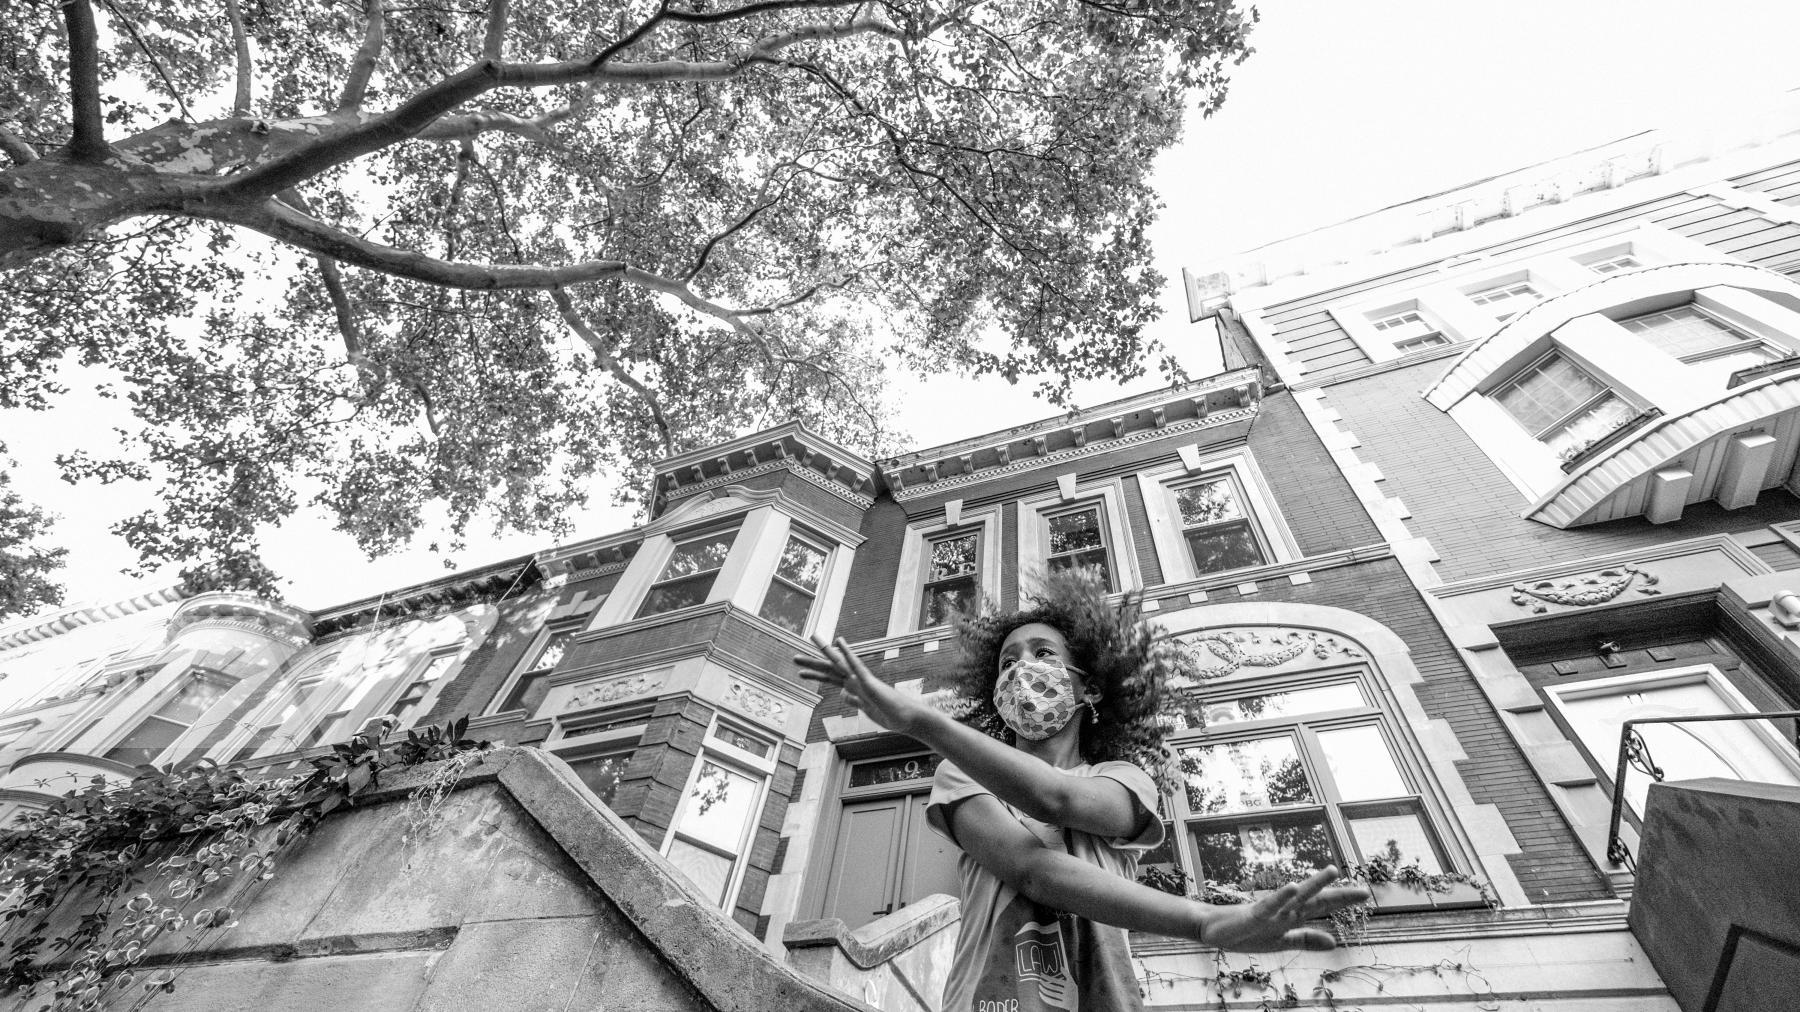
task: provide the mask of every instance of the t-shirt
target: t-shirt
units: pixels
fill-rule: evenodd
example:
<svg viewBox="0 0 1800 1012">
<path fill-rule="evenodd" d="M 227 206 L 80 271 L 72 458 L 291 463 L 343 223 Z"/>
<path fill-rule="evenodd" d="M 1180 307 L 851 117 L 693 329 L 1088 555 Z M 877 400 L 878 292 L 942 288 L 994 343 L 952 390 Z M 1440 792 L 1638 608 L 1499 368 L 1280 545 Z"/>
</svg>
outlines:
<svg viewBox="0 0 1800 1012">
<path fill-rule="evenodd" d="M 958 863 L 961 885 L 961 921 L 954 959 L 941 1012 L 1120 1012 L 1142 1009 L 1138 983 L 1132 968 L 1124 930 L 1067 914 L 1028 899 L 963 852 Z M 1158 846 L 1164 837 L 1163 823 L 1152 815 L 1141 833 L 1130 839 L 1108 839 L 1034 820 L 1003 802 L 999 802 L 1048 848 L 1071 853 L 1129 881 L 1135 880 L 1138 853 Z M 928 822 L 935 831 L 956 843 L 948 824 L 948 809 L 958 801 L 990 792 L 947 760 L 938 765 L 926 810 Z M 1113 761 L 1077 766 L 1062 772 L 1075 776 L 1106 777 L 1124 785 L 1145 812 L 1154 812 L 1159 792 L 1149 774 L 1130 762 Z"/>
</svg>

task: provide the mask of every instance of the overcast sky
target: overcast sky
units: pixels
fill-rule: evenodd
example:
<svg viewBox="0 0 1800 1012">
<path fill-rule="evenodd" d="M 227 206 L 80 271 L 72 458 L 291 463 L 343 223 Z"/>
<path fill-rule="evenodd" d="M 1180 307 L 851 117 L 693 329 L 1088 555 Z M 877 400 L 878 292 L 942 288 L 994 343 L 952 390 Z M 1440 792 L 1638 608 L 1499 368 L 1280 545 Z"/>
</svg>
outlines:
<svg viewBox="0 0 1800 1012">
<path fill-rule="evenodd" d="M 1217 351 L 1188 325 L 1179 281 L 1181 266 L 1204 267 L 1238 252 L 1403 201 L 1746 101 L 1761 101 L 1800 85 L 1792 47 L 1800 35 L 1800 4 L 1791 1 L 1523 0 L 1482 4 L 1431 0 L 1269 0 L 1253 38 L 1258 52 L 1235 72 L 1229 98 L 1217 117 L 1191 120 L 1184 143 L 1158 163 L 1159 189 L 1168 208 L 1153 236 L 1158 266 L 1168 278 L 1164 319 L 1153 331 L 1198 376 L 1217 369 Z M 132 594 L 144 581 L 118 575 L 133 557 L 106 529 L 115 519 L 147 508 L 147 495 L 127 489 L 72 489 L 55 478 L 53 455 L 109 439 L 111 426 L 129 424 L 113 403 L 79 404 L 48 415 L 0 414 L 0 436 L 20 463 L 14 479 L 22 494 L 63 515 L 55 539 L 73 550 L 66 576 L 71 601 L 108 600 Z M 441 560 L 423 551 L 370 562 L 322 517 L 306 517 L 267 535 L 265 559 L 290 582 L 287 597 L 302 607 L 316 608 L 443 575 Z M 1055 414 L 1055 409 L 995 380 L 976 383 L 938 378 L 924 383 L 895 380 L 901 426 L 920 448 Z M 475 565 L 531 552 L 545 543 L 542 537 L 475 540 L 461 563 Z M 595 509 L 577 523 L 581 538 L 617 531 L 633 522 L 629 510 Z M 1149 377 L 1130 390 L 1090 382 L 1076 392 L 1091 404 L 1159 384 Z"/>
</svg>

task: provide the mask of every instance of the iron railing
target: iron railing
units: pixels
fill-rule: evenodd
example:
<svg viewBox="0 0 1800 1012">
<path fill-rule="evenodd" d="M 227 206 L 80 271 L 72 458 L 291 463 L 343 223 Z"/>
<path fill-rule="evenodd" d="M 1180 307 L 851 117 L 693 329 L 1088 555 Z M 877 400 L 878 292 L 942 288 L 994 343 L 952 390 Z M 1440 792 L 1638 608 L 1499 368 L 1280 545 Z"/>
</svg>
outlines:
<svg viewBox="0 0 1800 1012">
<path fill-rule="evenodd" d="M 1621 837 L 1621 823 L 1624 812 L 1624 784 L 1629 769 L 1634 768 L 1661 783 L 1666 775 L 1655 763 L 1643 738 L 1634 728 L 1639 724 L 1671 724 L 1800 718 L 1800 709 L 1754 713 L 1737 713 L 1657 718 L 1643 718 L 1627 720 L 1622 724 L 1617 765 L 1612 787 L 1612 806 L 1606 857 L 1616 866 L 1623 866 L 1635 875 L 1636 864 L 1632 853 Z"/>
</svg>

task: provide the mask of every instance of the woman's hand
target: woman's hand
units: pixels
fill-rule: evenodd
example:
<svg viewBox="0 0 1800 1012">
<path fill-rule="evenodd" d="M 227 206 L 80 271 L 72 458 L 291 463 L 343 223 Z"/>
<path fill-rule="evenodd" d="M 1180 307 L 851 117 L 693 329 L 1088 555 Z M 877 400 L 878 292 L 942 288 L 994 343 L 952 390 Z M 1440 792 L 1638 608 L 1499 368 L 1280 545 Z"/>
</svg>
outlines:
<svg viewBox="0 0 1800 1012">
<path fill-rule="evenodd" d="M 1202 924 L 1200 941 L 1208 945 L 1237 952 L 1264 952 L 1294 949 L 1327 950 L 1335 948 L 1336 942 L 1330 933 L 1321 929 L 1302 927 L 1303 923 L 1369 900 L 1369 891 L 1357 886 L 1326 888 L 1340 876 L 1336 867 L 1328 867 L 1297 883 L 1290 883 L 1251 904 L 1235 906 L 1212 906 Z"/>
<path fill-rule="evenodd" d="M 897 690 L 872 674 L 854 653 L 845 639 L 840 638 L 831 644 L 815 636 L 813 640 L 822 656 L 796 654 L 794 659 L 802 678 L 839 687 L 849 704 L 883 727 L 895 731 L 911 734 L 921 720 L 934 711 L 918 697 Z"/>
</svg>

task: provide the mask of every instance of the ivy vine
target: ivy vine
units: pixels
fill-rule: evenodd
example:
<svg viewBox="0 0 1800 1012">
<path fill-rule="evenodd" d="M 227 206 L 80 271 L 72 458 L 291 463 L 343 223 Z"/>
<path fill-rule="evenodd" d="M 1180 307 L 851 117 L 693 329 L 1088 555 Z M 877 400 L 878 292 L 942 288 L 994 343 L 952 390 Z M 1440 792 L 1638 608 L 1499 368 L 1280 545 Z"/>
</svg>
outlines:
<svg viewBox="0 0 1800 1012">
<path fill-rule="evenodd" d="M 281 860 L 329 814 L 377 787 L 384 771 L 451 759 L 414 793 L 414 807 L 430 815 L 487 742 L 467 739 L 467 717 L 390 740 L 393 718 L 384 718 L 317 758 L 298 776 L 253 781 L 240 769 L 205 759 L 177 766 L 141 765 L 128 785 L 112 786 L 99 776 L 0 834 L 0 890 L 9 894 L 0 909 L 0 990 L 28 989 L 51 996 L 51 1012 L 94 1012 L 138 982 L 148 997 L 175 990 L 175 968 L 203 931 L 235 925 L 232 907 L 202 904 L 233 880 L 261 883 L 274 877 Z M 189 943 L 172 954 L 147 955 L 158 940 L 185 929 L 192 931 Z M 416 810 L 407 837 L 426 831 Z M 68 926 L 65 934 L 47 937 L 58 923 Z"/>
</svg>

